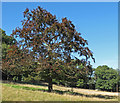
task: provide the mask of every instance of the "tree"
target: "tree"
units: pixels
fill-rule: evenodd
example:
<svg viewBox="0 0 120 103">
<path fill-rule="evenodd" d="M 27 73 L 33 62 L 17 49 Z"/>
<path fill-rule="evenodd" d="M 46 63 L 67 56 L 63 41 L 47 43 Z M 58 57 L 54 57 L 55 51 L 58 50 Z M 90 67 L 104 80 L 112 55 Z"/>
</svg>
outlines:
<svg viewBox="0 0 120 103">
<path fill-rule="evenodd" d="M 111 91 L 116 91 L 116 87 L 118 82 L 118 75 L 117 71 L 113 69 L 108 67 L 109 66 L 104 65 L 102 66 L 98 66 L 95 70 L 96 85 L 95 85 L 97 89 Z"/>
<path fill-rule="evenodd" d="M 77 86 L 83 88 L 89 88 L 90 84 L 91 77 L 93 73 L 93 70 L 92 65 L 88 65 L 86 69 L 86 66 L 82 64 L 78 66 L 78 68 L 80 71 L 81 72 L 76 75 L 78 75 L 77 78 L 78 76 L 77 82 Z"/>
<path fill-rule="evenodd" d="M 11 79 L 17 81 L 15 80 L 21 81 L 22 75 L 25 76 L 26 74 L 25 74 L 27 70 L 27 74 L 29 73 L 29 75 L 32 70 L 30 70 L 30 66 L 27 61 L 29 60 L 30 63 L 30 59 L 32 62 L 30 55 L 29 56 L 24 54 L 24 52 L 20 50 L 17 46 L 18 45 L 13 45 L 17 42 L 16 41 L 13 37 L 6 35 L 5 31 L 1 29 L 0 28 L 0 32 L 2 36 L 2 70 L 1 68 L 2 72 L 2 79 L 8 80 Z M 24 63 L 23 61 L 24 59 Z M 13 52 L 15 53 L 12 53 Z"/>
<path fill-rule="evenodd" d="M 57 77 L 56 76 L 62 71 L 64 71 L 64 69 L 62 69 L 60 65 L 63 65 L 70 69 L 72 67 L 70 66 L 76 64 L 80 64 L 82 63 L 87 66 L 88 65 L 91 63 L 87 61 L 89 60 L 87 59 L 92 58 L 94 61 L 93 55 L 89 48 L 85 45 L 88 45 L 87 40 L 83 39 L 80 33 L 79 33 L 75 30 L 75 26 L 73 25 L 71 21 L 66 18 L 62 18 L 61 22 L 60 22 L 57 20 L 55 14 L 54 16 L 50 13 L 38 6 L 39 7 L 30 11 L 28 8 L 24 11 L 24 19 L 22 22 L 22 28 L 17 28 L 14 30 L 13 31 L 12 36 L 16 38 L 19 38 L 17 45 L 18 46 L 23 50 L 26 49 L 29 53 L 33 55 L 34 60 L 38 62 L 39 66 L 37 69 L 38 70 L 42 71 L 42 72 L 44 79 L 48 81 L 48 89 L 50 93 L 52 90 L 52 79 Z M 77 57 L 76 57 L 71 53 L 78 53 L 78 57 L 83 56 L 86 57 L 81 60 Z M 73 73 L 74 76 L 75 72 L 76 71 L 72 71 L 71 74 Z"/>
<path fill-rule="evenodd" d="M 7 35 L 6 35 L 5 31 L 0 28 L 0 32 L 2 36 L 2 59 L 5 59 L 6 57 L 7 52 L 9 48 L 11 45 L 15 44 L 15 41 L 17 41 L 13 38 Z"/>
<path fill-rule="evenodd" d="M 2 70 L 1 68 L 2 72 L 2 77 L 3 79 L 7 79 L 7 71 L 4 67 L 3 64 L 4 66 L 5 61 L 7 56 L 6 56 L 8 51 L 10 50 L 9 47 L 13 45 L 14 43 L 15 45 L 16 40 L 14 38 L 7 35 L 6 35 L 5 31 L 0 28 L 0 34 L 2 38 L 1 37 L 2 41 L 2 55 L 0 55 L 1 56 L 3 57 L 1 57 L 2 61 Z"/>
<path fill-rule="evenodd" d="M 7 80 L 19 81 L 23 80 L 21 79 L 28 76 L 28 73 L 30 76 L 30 73 L 34 71 L 35 73 L 35 70 L 34 70 L 36 67 L 35 62 L 33 60 L 32 56 L 30 54 L 26 53 L 26 50 L 19 50 L 21 49 L 16 46 L 18 45 L 14 45 L 10 46 L 8 51 L 6 55 L 6 57 L 3 61 L 2 67 L 3 66 L 2 70 L 6 72 L 7 78 L 8 76 Z"/>
</svg>

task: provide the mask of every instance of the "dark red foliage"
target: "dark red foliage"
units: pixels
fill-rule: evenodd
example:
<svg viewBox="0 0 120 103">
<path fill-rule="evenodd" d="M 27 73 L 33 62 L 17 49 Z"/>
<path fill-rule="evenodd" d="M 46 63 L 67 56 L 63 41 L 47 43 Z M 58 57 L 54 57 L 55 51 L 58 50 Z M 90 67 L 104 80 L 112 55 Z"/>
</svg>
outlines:
<svg viewBox="0 0 120 103">
<path fill-rule="evenodd" d="M 62 22 L 60 22 L 57 20 L 55 15 L 53 15 L 40 7 L 39 5 L 38 8 L 35 9 L 30 11 L 28 8 L 24 11 L 24 19 L 22 22 L 22 28 L 17 28 L 13 31 L 12 36 L 15 37 L 19 37 L 18 45 L 18 48 L 26 49 L 29 53 L 33 55 L 34 59 L 34 60 L 38 61 L 41 67 L 38 67 L 44 70 L 48 68 L 51 74 L 51 71 L 61 72 L 55 68 L 61 68 L 58 66 L 62 65 L 66 65 L 69 66 L 77 63 L 79 66 L 81 63 L 90 64 L 87 62 L 89 58 L 92 58 L 94 61 L 93 54 L 88 47 L 85 46 L 88 45 L 87 39 L 86 41 L 83 37 L 82 39 L 81 33 L 77 32 L 74 25 L 71 21 L 66 18 L 62 18 Z M 77 58 L 82 56 L 83 56 L 87 59 L 81 60 Z M 76 57 L 71 53 L 78 53 L 78 57 Z M 51 78 L 53 75 L 48 73 L 48 74 Z M 17 51 L 15 51 L 11 53 L 15 53 Z"/>
</svg>

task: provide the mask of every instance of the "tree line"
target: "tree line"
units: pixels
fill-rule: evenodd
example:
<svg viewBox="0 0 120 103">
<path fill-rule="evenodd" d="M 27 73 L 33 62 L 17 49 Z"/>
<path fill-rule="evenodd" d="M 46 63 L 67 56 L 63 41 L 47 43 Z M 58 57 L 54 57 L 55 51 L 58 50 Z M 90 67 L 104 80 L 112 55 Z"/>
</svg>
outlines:
<svg viewBox="0 0 120 103">
<path fill-rule="evenodd" d="M 4 30 L 0 29 L 2 36 L 2 79 L 4 80 L 8 80 L 18 82 L 22 82 L 35 84 L 39 84 L 41 81 L 48 82 L 48 90 L 50 93 L 53 89 L 52 84 L 54 83 L 58 85 L 62 85 L 70 87 L 74 87 L 92 89 L 96 89 L 110 91 L 116 91 L 117 86 L 118 82 L 118 74 L 117 70 L 110 68 L 107 66 L 99 66 L 96 68 L 92 68 L 92 66 L 90 63 L 89 59 L 91 59 L 95 62 L 92 51 L 87 47 L 88 43 L 83 37 L 82 39 L 81 33 L 77 32 L 73 23 L 65 17 L 60 21 L 58 21 L 55 15 L 53 15 L 44 9 L 38 6 L 39 7 L 30 11 L 28 8 L 24 11 L 24 18 L 22 22 L 22 28 L 17 28 L 12 32 L 11 36 L 6 35 Z M 78 53 L 78 57 L 75 56 L 74 53 Z M 77 58 L 82 56 L 82 59 Z"/>
</svg>

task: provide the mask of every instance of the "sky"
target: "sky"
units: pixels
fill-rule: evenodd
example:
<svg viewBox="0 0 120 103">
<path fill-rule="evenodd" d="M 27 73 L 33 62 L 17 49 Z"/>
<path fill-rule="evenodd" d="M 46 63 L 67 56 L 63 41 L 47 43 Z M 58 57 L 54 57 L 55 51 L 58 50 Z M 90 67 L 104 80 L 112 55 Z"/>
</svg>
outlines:
<svg viewBox="0 0 120 103">
<path fill-rule="evenodd" d="M 51 14 L 56 15 L 57 19 L 60 20 L 62 19 L 60 18 L 66 17 L 70 20 L 72 21 L 72 22 L 75 26 L 77 31 L 81 33 L 82 37 L 88 41 L 88 46 L 91 50 L 93 53 L 94 57 L 96 61 L 95 64 L 92 60 L 91 63 L 94 68 L 101 65 L 107 65 L 115 69 L 118 68 L 118 3 L 116 2 L 2 2 L 2 29 L 5 30 L 7 35 L 10 35 L 15 28 L 17 27 L 21 27 L 21 21 L 24 19 L 23 14 L 24 10 L 27 8 L 29 8 L 31 10 L 37 8 L 37 6 L 40 6 L 50 12 Z"/>
<path fill-rule="evenodd" d="M 119 2 L 119 0 L 56 0 L 58 1 L 54 0 L 16 0 L 18 1 L 14 0 L 0 0 L 3 2 Z"/>
</svg>

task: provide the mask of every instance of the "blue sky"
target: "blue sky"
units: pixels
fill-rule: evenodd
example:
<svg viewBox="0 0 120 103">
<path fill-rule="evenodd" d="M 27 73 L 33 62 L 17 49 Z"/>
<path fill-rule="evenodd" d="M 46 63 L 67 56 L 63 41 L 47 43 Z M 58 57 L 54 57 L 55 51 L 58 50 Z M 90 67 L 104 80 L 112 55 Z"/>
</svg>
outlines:
<svg viewBox="0 0 120 103">
<path fill-rule="evenodd" d="M 55 2 L 57 3 L 51 2 L 26 2 L 2 2 L 2 29 L 5 30 L 7 35 L 9 35 L 13 32 L 11 31 L 17 27 L 21 27 L 21 20 L 23 20 L 23 13 L 25 9 L 25 8 L 29 8 L 31 10 L 37 8 L 37 6 L 40 6 L 48 11 L 54 15 L 56 15 L 59 20 L 63 17 L 66 17 L 71 20 L 76 27 L 77 31 L 80 32 L 85 39 L 88 40 L 89 45 L 88 46 L 92 51 L 96 60 L 96 63 L 91 62 L 91 63 L 95 68 L 100 65 L 107 65 L 115 69 L 118 68 L 118 3 L 116 2 L 75 2 L 77 3 L 71 2 Z"/>
</svg>

